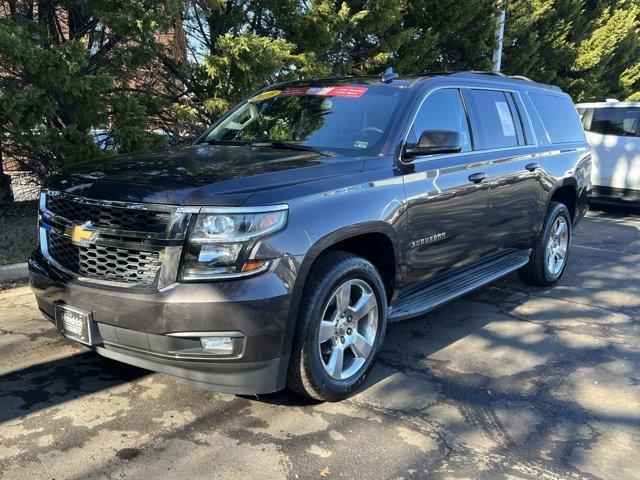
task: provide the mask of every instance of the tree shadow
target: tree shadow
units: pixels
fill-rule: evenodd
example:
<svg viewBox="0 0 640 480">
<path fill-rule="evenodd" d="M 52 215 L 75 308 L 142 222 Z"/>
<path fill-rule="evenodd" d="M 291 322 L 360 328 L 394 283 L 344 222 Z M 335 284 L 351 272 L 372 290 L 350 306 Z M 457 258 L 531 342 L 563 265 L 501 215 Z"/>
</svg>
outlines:
<svg viewBox="0 0 640 480">
<path fill-rule="evenodd" d="M 345 401 L 339 412 L 348 412 L 360 408 L 387 415 L 389 421 L 409 419 L 437 438 L 438 449 L 431 456 L 417 451 L 402 459 L 393 459 L 399 476 L 408 468 L 427 463 L 433 471 L 451 460 L 451 451 L 470 456 L 480 433 L 490 445 L 495 468 L 505 458 L 532 461 L 560 474 L 579 473 L 569 460 L 578 451 L 587 452 L 601 438 L 602 428 L 638 430 L 640 414 L 627 404 L 633 404 L 633 394 L 624 389 L 639 383 L 640 342 L 638 339 L 638 318 L 613 312 L 612 305 L 599 305 L 596 295 L 600 291 L 581 288 L 579 299 L 565 300 L 567 288 L 582 287 L 575 277 L 589 278 L 597 272 L 605 277 L 606 287 L 630 282 L 627 268 L 637 268 L 614 251 L 598 256 L 586 250 L 572 252 L 574 263 L 558 287 L 540 289 L 522 284 L 515 274 L 419 318 L 390 325 L 384 348 L 363 389 Z M 151 372 L 102 359 L 91 352 L 34 366 L 0 376 L 0 389 L 8 400 L 0 413 L 1 422 L 137 379 Z M 306 417 L 300 412 L 322 412 L 332 427 L 354 434 L 353 438 L 368 438 L 371 426 L 364 419 L 343 413 L 327 415 L 320 404 L 288 391 L 256 396 L 237 397 L 232 402 L 210 401 L 219 397 L 190 388 L 188 406 L 199 405 L 198 414 L 180 427 L 172 428 L 171 437 L 187 438 L 195 432 L 223 430 L 245 443 L 275 442 L 269 433 L 254 433 L 256 425 L 267 432 L 281 417 L 292 415 L 304 423 Z M 585 228 L 585 236 L 595 226 L 619 238 L 616 250 L 632 249 L 638 239 L 638 229 L 606 216 Z M 275 441 L 290 452 L 304 453 L 323 434 L 299 436 L 295 442 Z M 157 401 L 165 412 L 186 405 L 180 402 L 186 389 Z M 631 402 L 617 404 L 620 391 L 631 396 Z M 589 391 L 605 392 L 605 396 L 589 398 Z M 511 471 L 508 462 L 499 465 L 503 473 Z M 109 466 L 95 465 L 96 473 Z M 149 456 L 155 456 L 149 440 Z M 640 305 L 631 303 L 629 308 L 637 310 Z"/>
<path fill-rule="evenodd" d="M 142 369 L 106 359 L 89 350 L 78 354 L 42 363 L 32 365 L 23 369 L 15 370 L 0 376 L 0 390 L 4 399 L 3 406 L 0 410 L 0 424 L 35 412 L 57 406 L 69 400 L 98 392 L 126 383 L 138 380 L 152 373 Z"/>
</svg>

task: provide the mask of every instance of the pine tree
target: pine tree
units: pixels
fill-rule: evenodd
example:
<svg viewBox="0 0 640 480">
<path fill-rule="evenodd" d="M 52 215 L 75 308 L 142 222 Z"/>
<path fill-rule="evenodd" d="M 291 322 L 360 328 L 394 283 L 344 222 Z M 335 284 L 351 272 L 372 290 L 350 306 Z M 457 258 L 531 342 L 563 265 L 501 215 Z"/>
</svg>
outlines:
<svg viewBox="0 0 640 480">
<path fill-rule="evenodd" d="M 0 5 L 0 138 L 3 155 L 21 163 L 24 168 L 44 177 L 64 165 L 105 154 L 92 134 L 93 129 L 104 129 L 100 138 L 126 153 L 157 147 L 163 139 L 149 132 L 149 117 L 157 112 L 162 94 L 144 87 L 137 75 L 141 69 L 148 68 L 156 61 L 161 48 L 155 41 L 157 30 L 169 28 L 172 16 L 164 8 L 171 3 L 133 0 L 116 2 L 88 1 L 40 1 L 16 0 Z"/>
<path fill-rule="evenodd" d="M 631 98 L 640 97 L 640 0 L 591 0 L 513 0 L 509 2 L 505 35 L 504 68 L 506 73 L 527 75 L 536 80 L 559 85 L 574 97 L 575 101 L 602 100 L 607 97 Z"/>
</svg>

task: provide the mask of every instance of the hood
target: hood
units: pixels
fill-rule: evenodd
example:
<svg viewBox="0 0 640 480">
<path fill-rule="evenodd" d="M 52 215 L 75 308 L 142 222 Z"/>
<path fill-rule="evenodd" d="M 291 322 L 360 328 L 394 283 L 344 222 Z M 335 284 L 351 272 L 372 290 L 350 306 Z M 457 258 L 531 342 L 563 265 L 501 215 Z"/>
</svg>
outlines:
<svg viewBox="0 0 640 480">
<path fill-rule="evenodd" d="M 311 152 L 302 152 L 283 149 L 246 146 L 197 144 L 156 153 L 131 156 L 119 156 L 81 163 L 66 169 L 47 184 L 48 188 L 94 199 L 186 205 L 239 205 L 256 192 L 360 171 L 364 164 L 363 158 L 345 157 L 327 157 Z"/>
</svg>

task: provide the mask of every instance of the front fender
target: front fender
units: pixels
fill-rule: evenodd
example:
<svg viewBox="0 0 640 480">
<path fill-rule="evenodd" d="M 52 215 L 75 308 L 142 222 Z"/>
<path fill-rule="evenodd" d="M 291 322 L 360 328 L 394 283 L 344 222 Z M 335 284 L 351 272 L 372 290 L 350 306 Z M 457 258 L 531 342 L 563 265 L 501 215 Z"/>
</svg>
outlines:
<svg viewBox="0 0 640 480">
<path fill-rule="evenodd" d="M 323 181 L 297 188 L 299 192 L 304 191 L 305 195 L 291 199 L 277 197 L 275 191 L 270 194 L 269 203 L 288 203 L 289 215 L 286 228 L 280 232 L 263 240 L 254 248 L 252 257 L 256 259 L 266 259 L 293 255 L 304 256 L 293 284 L 288 319 L 286 345 L 290 348 L 296 323 L 299 306 L 310 269 L 317 257 L 328 248 L 343 240 L 368 233 L 379 233 L 388 237 L 393 245 L 396 268 L 396 285 L 402 284 L 403 249 L 403 239 L 406 235 L 406 206 L 402 176 L 388 169 L 380 169 Z"/>
</svg>

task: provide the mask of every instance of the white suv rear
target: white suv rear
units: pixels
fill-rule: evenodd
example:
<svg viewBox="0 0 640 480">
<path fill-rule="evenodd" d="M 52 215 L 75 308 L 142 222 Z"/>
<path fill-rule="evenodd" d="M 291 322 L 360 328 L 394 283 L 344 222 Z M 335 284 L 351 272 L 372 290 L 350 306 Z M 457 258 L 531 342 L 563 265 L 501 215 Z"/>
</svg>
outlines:
<svg viewBox="0 0 640 480">
<path fill-rule="evenodd" d="M 592 170 L 593 196 L 596 201 L 627 201 L 640 202 L 640 102 L 620 102 L 616 100 L 608 100 L 604 102 L 577 104 L 577 108 L 586 132 L 586 136 L 592 150 Z"/>
</svg>

